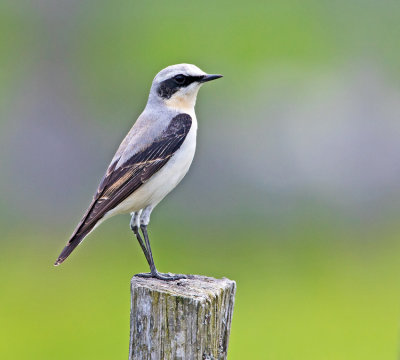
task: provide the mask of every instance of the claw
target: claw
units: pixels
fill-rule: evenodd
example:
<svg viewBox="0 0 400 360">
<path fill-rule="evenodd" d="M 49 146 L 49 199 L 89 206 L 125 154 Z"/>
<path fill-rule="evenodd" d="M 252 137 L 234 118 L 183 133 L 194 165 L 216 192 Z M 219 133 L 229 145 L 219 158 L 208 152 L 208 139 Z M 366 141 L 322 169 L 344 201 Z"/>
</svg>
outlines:
<svg viewBox="0 0 400 360">
<path fill-rule="evenodd" d="M 141 273 L 134 275 L 136 276 L 146 278 L 156 278 L 161 280 L 170 281 L 178 280 L 182 279 L 186 279 L 187 277 L 186 275 L 180 274 L 173 275 L 168 273 L 159 273 L 158 271 L 154 273 Z"/>
</svg>

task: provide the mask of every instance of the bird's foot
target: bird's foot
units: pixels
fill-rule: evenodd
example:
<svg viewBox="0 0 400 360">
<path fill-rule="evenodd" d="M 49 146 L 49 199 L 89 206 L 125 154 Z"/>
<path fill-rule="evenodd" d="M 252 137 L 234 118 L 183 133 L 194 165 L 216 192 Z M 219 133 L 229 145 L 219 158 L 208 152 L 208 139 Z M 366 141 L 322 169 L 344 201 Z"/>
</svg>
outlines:
<svg viewBox="0 0 400 360">
<path fill-rule="evenodd" d="M 156 278 L 161 280 L 170 281 L 178 280 L 187 278 L 187 276 L 182 274 L 173 274 L 175 275 L 168 273 L 161 273 L 157 271 L 158 272 L 150 273 L 141 273 L 134 275 L 136 276 L 146 278 Z"/>
</svg>

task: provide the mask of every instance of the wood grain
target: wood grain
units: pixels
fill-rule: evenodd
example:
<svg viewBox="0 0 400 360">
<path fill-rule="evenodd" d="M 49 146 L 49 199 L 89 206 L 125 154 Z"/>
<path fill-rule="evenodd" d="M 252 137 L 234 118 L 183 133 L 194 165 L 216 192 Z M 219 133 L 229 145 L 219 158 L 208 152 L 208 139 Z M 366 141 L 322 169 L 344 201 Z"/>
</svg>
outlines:
<svg viewBox="0 0 400 360">
<path fill-rule="evenodd" d="M 199 360 L 219 360 L 226 359 L 229 339 L 236 287 L 236 283 L 226 278 L 219 279 L 189 274 L 189 278 L 170 282 L 156 279 L 146 279 L 134 276 L 131 282 L 131 303 L 130 360 L 190 359 Z"/>
</svg>

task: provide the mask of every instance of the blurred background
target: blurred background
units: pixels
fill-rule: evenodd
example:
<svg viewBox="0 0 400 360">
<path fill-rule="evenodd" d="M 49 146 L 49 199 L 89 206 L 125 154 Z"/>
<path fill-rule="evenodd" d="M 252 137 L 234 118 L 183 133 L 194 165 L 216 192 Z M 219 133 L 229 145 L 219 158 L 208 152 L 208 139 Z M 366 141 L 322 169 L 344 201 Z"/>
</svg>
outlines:
<svg viewBox="0 0 400 360">
<path fill-rule="evenodd" d="M 129 287 L 131 275 L 148 269 L 140 249 L 129 228 L 129 216 L 114 217 L 92 233 L 66 263 L 56 269 L 52 265 L 87 206 L 118 145 L 144 107 L 152 79 L 159 70 L 173 63 L 192 62 L 207 72 L 224 74 L 224 79 L 203 87 L 198 97 L 197 112 L 199 123 L 198 150 L 191 170 L 179 187 L 153 213 L 150 233 L 157 266 L 162 271 L 200 274 L 235 279 L 238 286 L 228 359 L 397 359 L 400 321 L 400 40 L 400 2 L 392 0 L 274 1 L 110 1 L 47 0 L 27 1 L 0 1 L 0 359 L 126 359 L 128 355 L 130 298 Z"/>
</svg>

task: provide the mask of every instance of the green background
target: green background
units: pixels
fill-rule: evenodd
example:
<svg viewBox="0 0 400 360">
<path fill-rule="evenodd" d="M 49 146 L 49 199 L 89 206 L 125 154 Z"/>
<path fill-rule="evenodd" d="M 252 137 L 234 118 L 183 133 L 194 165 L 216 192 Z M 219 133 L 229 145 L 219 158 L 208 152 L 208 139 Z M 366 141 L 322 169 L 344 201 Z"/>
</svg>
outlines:
<svg viewBox="0 0 400 360">
<path fill-rule="evenodd" d="M 222 73 L 224 78 L 206 86 L 199 92 L 197 110 L 199 125 L 198 149 L 191 171 L 179 187 L 154 211 L 150 231 L 156 263 L 161 271 L 200 274 L 237 280 L 237 292 L 228 359 L 396 359 L 399 335 L 400 265 L 399 218 L 400 210 L 400 6 L 398 1 L 174 1 L 1 1 L 0 6 L 0 280 L 0 359 L 126 359 L 128 355 L 130 298 L 129 283 L 132 274 L 147 271 L 147 264 L 129 229 L 127 216 L 112 218 L 95 231 L 63 265 L 54 269 L 53 263 L 85 209 L 116 147 L 144 106 L 152 78 L 164 66 L 184 62 L 193 63 L 209 73 Z"/>
</svg>

